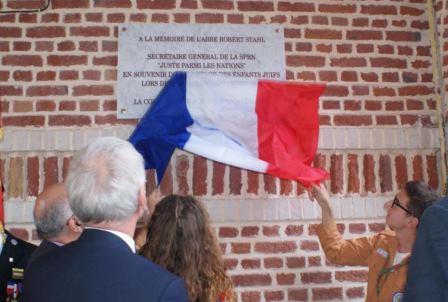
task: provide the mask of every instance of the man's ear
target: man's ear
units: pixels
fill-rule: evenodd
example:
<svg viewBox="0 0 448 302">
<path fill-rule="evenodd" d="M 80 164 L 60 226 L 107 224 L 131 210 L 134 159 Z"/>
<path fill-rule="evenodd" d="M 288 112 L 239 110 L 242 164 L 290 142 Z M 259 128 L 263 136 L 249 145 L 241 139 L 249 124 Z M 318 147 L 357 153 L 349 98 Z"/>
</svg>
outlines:
<svg viewBox="0 0 448 302">
<path fill-rule="evenodd" d="M 80 233 L 83 231 L 83 227 L 82 225 L 74 215 L 72 215 L 67 222 L 68 227 L 71 231 L 76 233 Z"/>
<path fill-rule="evenodd" d="M 143 186 L 139 189 L 138 196 L 138 206 L 137 211 L 140 217 L 146 212 L 148 211 L 146 195 L 146 192 L 145 185 L 141 185 Z"/>
<path fill-rule="evenodd" d="M 408 220 L 408 225 L 412 228 L 417 228 L 418 224 L 419 224 L 419 220 L 418 218 L 414 216 L 410 216 Z"/>
</svg>

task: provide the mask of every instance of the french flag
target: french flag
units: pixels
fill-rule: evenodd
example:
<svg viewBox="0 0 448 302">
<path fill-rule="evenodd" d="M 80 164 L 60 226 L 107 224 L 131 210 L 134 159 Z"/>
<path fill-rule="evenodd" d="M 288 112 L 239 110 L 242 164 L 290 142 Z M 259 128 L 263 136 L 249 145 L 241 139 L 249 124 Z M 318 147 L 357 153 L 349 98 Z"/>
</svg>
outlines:
<svg viewBox="0 0 448 302">
<path fill-rule="evenodd" d="M 244 169 L 270 174 L 277 177 L 299 181 L 307 187 L 313 183 L 321 182 L 328 177 L 328 173 L 322 169 L 310 167 L 317 149 L 319 131 L 318 114 L 318 99 L 325 89 L 325 85 L 292 83 L 294 82 L 234 78 L 211 74 L 178 72 L 173 75 L 140 121 L 129 140 L 144 157 L 146 169 L 156 169 L 159 184 L 176 147 L 215 161 Z"/>
</svg>

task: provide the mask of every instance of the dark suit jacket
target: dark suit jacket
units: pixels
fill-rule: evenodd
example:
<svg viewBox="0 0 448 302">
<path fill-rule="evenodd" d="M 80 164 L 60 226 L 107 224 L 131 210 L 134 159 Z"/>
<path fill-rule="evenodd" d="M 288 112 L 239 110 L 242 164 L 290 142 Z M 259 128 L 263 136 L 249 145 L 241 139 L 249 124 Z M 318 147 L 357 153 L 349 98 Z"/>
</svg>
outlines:
<svg viewBox="0 0 448 302">
<path fill-rule="evenodd" d="M 177 277 L 146 259 L 133 253 L 129 247 L 122 239 L 115 235 L 105 231 L 93 229 L 86 229 L 78 240 L 52 251 L 41 257 L 29 266 L 25 275 L 24 286 L 24 294 L 21 302 L 36 302 L 40 301 L 53 302 L 92 302 L 105 301 L 109 302 L 128 301 L 150 301 L 179 302 L 188 301 L 187 292 L 183 281 Z"/>
<path fill-rule="evenodd" d="M 444 302 L 448 301 L 448 198 L 445 198 L 434 205 L 425 210 L 421 220 L 415 244 L 414 245 L 408 272 L 408 278 L 403 302 Z"/>
<path fill-rule="evenodd" d="M 35 250 L 32 254 L 28 262 L 28 266 L 32 263 L 37 259 L 42 256 L 55 249 L 59 248 L 59 246 L 52 242 L 47 240 L 43 240 L 39 246 Z"/>
<path fill-rule="evenodd" d="M 1 252 L 0 257 L 0 301 L 6 301 L 6 289 L 8 280 L 12 280 L 12 269 L 14 268 L 25 269 L 27 265 L 28 261 L 36 246 L 26 242 L 12 235 L 7 231 L 5 231 L 7 235 L 6 240 Z M 1 241 L 1 235 L 0 238 Z"/>
</svg>

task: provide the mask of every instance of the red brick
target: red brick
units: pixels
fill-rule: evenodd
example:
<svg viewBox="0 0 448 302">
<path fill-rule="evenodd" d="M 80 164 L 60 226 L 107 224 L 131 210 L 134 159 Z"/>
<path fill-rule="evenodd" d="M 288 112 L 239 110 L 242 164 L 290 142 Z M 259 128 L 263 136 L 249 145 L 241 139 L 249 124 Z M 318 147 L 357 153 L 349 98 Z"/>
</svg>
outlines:
<svg viewBox="0 0 448 302">
<path fill-rule="evenodd" d="M 296 67 L 302 67 L 300 66 L 307 67 L 323 67 L 325 64 L 325 57 L 315 56 L 295 55 L 288 55 L 286 59 L 287 66 Z"/>
<path fill-rule="evenodd" d="M 417 115 L 403 114 L 405 115 L 400 115 L 400 119 L 401 125 L 409 125 L 413 126 L 417 124 L 418 122 L 418 115 Z"/>
<path fill-rule="evenodd" d="M 24 42 L 16 41 L 18 42 L 13 42 L 13 50 L 16 51 L 27 51 L 31 49 L 31 43 L 29 42 Z"/>
<path fill-rule="evenodd" d="M 19 22 L 22 23 L 36 23 L 37 21 L 37 15 L 35 14 L 28 14 L 22 13 L 24 14 L 19 14 Z"/>
<path fill-rule="evenodd" d="M 347 26 L 348 24 L 348 20 L 347 18 L 337 17 L 333 17 L 331 18 L 332 22 L 332 25 L 339 26 Z"/>
<path fill-rule="evenodd" d="M 313 288 L 312 291 L 313 301 L 320 300 L 333 300 L 342 299 L 342 288 Z"/>
<path fill-rule="evenodd" d="M 261 260 L 259 259 L 242 259 L 241 261 L 241 265 L 243 269 L 247 270 L 248 269 L 256 269 L 260 268 L 261 264 Z"/>
<path fill-rule="evenodd" d="M 323 101 L 322 108 L 328 110 L 335 110 L 340 109 L 340 102 L 338 101 L 333 100 L 329 101 Z"/>
<path fill-rule="evenodd" d="M 377 233 L 385 230 L 385 224 L 383 223 L 370 223 L 369 226 L 369 230 L 370 232 L 374 232 Z"/>
<path fill-rule="evenodd" d="M 30 38 L 50 38 L 65 37 L 65 28 L 61 26 L 41 26 L 37 27 L 32 27 L 27 29 L 26 32 L 26 36 Z"/>
<path fill-rule="evenodd" d="M 169 16 L 170 15 L 166 14 L 155 13 L 151 15 L 151 22 L 154 23 L 168 23 L 169 21 Z"/>
<path fill-rule="evenodd" d="M 188 194 L 189 190 L 188 177 L 187 178 L 189 167 L 189 161 L 187 156 L 185 155 L 179 155 L 177 156 L 176 165 L 176 176 L 178 187 L 178 192 L 181 194 Z"/>
<path fill-rule="evenodd" d="M 70 14 L 66 14 L 64 17 L 64 23 L 80 23 L 81 21 L 81 14 L 77 13 L 74 13 Z"/>
<path fill-rule="evenodd" d="M 238 260 L 236 259 L 230 259 L 226 258 L 228 259 L 224 259 L 224 266 L 226 271 L 235 269 L 236 268 L 238 264 Z"/>
<path fill-rule="evenodd" d="M 146 22 L 146 14 L 140 13 L 136 13 L 138 14 L 131 14 L 130 17 L 130 22 L 135 23 L 135 22 L 139 22 L 143 23 Z M 175 16 L 175 21 L 176 19 L 176 14 Z"/>
<path fill-rule="evenodd" d="M 13 112 L 32 112 L 33 110 L 33 103 L 30 101 L 15 101 L 13 104 Z"/>
<path fill-rule="evenodd" d="M 258 177 L 259 173 L 251 171 L 247 171 L 247 193 L 256 194 L 258 193 Z"/>
<path fill-rule="evenodd" d="M 109 27 L 103 26 L 90 26 L 86 27 L 71 27 L 70 30 L 70 35 L 73 36 L 94 37 L 109 36 L 110 32 Z"/>
<path fill-rule="evenodd" d="M 301 282 L 304 284 L 317 284 L 330 283 L 331 281 L 331 272 L 307 272 L 305 273 L 301 273 Z"/>
<path fill-rule="evenodd" d="M 359 44 L 355 46 L 358 53 L 372 53 L 374 50 L 374 48 L 372 44 Z"/>
<path fill-rule="evenodd" d="M 140 9 L 162 9 L 160 10 L 169 9 L 173 9 L 176 7 L 175 0 L 137 0 L 137 8 Z"/>
<path fill-rule="evenodd" d="M 93 65 L 97 65 L 102 66 L 100 65 L 111 66 L 117 66 L 118 62 L 118 56 L 105 56 L 103 57 L 94 57 L 93 60 Z"/>
<path fill-rule="evenodd" d="M 73 89 L 73 96 L 80 96 L 93 95 L 97 96 L 104 95 L 113 95 L 113 87 L 109 85 L 92 85 L 86 86 L 88 85 L 84 85 L 80 86 L 74 86 Z"/>
<path fill-rule="evenodd" d="M 290 285 L 294 284 L 295 280 L 296 277 L 294 273 L 278 273 L 276 276 L 277 284 L 280 285 Z"/>
<path fill-rule="evenodd" d="M 60 51 L 71 51 L 75 50 L 75 45 L 73 41 L 62 41 L 57 44 L 57 50 Z"/>
<path fill-rule="evenodd" d="M 334 39 L 338 40 L 342 39 L 342 32 L 338 30 L 320 29 L 306 29 L 305 32 L 305 38 L 310 39 Z"/>
<path fill-rule="evenodd" d="M 80 102 L 80 111 L 98 111 L 99 105 L 99 101 L 95 100 L 84 100 Z"/>
<path fill-rule="evenodd" d="M 291 16 L 291 24 L 298 25 L 307 24 L 309 23 L 309 19 L 308 16 L 304 16 L 302 15 L 300 16 Z"/>
<path fill-rule="evenodd" d="M 308 266 L 313 267 L 320 267 L 321 265 L 321 257 L 319 256 L 312 256 L 308 257 Z"/>
<path fill-rule="evenodd" d="M 266 174 L 264 174 L 263 176 L 264 186 L 264 191 L 270 194 L 277 194 L 277 191 L 276 180 L 273 176 Z"/>
<path fill-rule="evenodd" d="M 290 180 L 284 179 L 280 179 L 280 194 L 283 195 L 290 195 L 292 191 L 292 181 Z"/>
<path fill-rule="evenodd" d="M 50 52 L 53 51 L 53 42 L 51 41 L 36 41 L 35 44 L 35 50 L 38 51 L 46 51 Z"/>
<path fill-rule="evenodd" d="M 424 14 L 425 10 L 414 7 L 408 6 L 400 6 L 400 15 L 420 16 L 423 14 Z"/>
<path fill-rule="evenodd" d="M 61 71 L 59 75 L 59 79 L 62 80 L 77 80 L 79 77 L 78 71 L 74 70 L 64 70 L 66 71 Z"/>
<path fill-rule="evenodd" d="M 0 86 L 0 96 L 21 96 L 23 93 L 22 87 L 12 86 Z"/>
<path fill-rule="evenodd" d="M 348 154 L 348 184 L 347 191 L 350 193 L 359 193 L 360 185 L 359 176 L 359 172 L 357 156 L 356 154 Z"/>
<path fill-rule="evenodd" d="M 91 120 L 89 116 L 81 115 L 59 115 L 57 116 L 49 116 L 49 125 L 52 126 L 87 126 L 91 124 Z"/>
<path fill-rule="evenodd" d="M 293 28 L 285 28 L 284 31 L 284 37 L 287 38 L 296 39 L 301 37 L 301 29 Z"/>
<path fill-rule="evenodd" d="M 195 19 L 196 23 L 213 23 L 217 24 L 224 23 L 224 16 L 223 14 L 215 13 L 200 13 L 195 15 Z"/>
<path fill-rule="evenodd" d="M 362 234 L 366 232 L 366 225 L 362 223 L 353 223 L 349 224 L 349 232 L 353 234 Z"/>
<path fill-rule="evenodd" d="M 43 164 L 44 166 L 44 173 L 45 179 L 44 184 L 44 188 L 48 187 L 50 185 L 57 183 L 58 181 L 59 174 L 58 169 L 58 160 L 56 156 L 51 156 L 53 157 L 46 157 Z"/>
<path fill-rule="evenodd" d="M 15 21 L 15 15 L 17 14 L 3 14 L 1 15 L 0 16 L 0 23 L 14 23 Z"/>
<path fill-rule="evenodd" d="M 273 23 L 282 24 L 287 22 L 287 20 L 286 16 L 282 15 L 278 15 L 271 17 L 270 22 L 270 23 L 275 24 Z"/>
<path fill-rule="evenodd" d="M 3 126 L 32 126 L 39 127 L 43 126 L 45 121 L 45 117 L 43 116 L 26 116 L 20 115 L 22 116 L 14 116 L 2 117 Z"/>
<path fill-rule="evenodd" d="M 89 52 L 97 52 L 98 50 L 98 45 L 97 41 L 80 41 L 79 44 L 79 49 L 80 51 Z"/>
<path fill-rule="evenodd" d="M 303 234 L 303 225 L 288 225 L 285 230 L 285 234 L 288 236 L 299 236 Z"/>
<path fill-rule="evenodd" d="M 32 72 L 30 71 L 15 70 L 13 74 L 13 77 L 15 81 L 24 81 L 29 82 L 27 81 L 32 81 Z"/>
<path fill-rule="evenodd" d="M 226 166 L 223 164 L 217 162 L 213 162 L 212 190 L 212 194 L 215 195 L 223 194 L 224 192 L 224 177 Z"/>
<path fill-rule="evenodd" d="M 373 94 L 376 96 L 395 96 L 396 94 L 394 89 L 393 88 L 385 87 L 374 87 L 373 90 Z"/>
<path fill-rule="evenodd" d="M 264 258 L 264 268 L 282 268 L 283 266 L 283 260 L 282 258 L 274 257 Z"/>
<path fill-rule="evenodd" d="M 87 56 L 69 55 L 50 55 L 47 57 L 47 61 L 48 65 L 53 66 L 68 66 L 79 65 L 83 65 L 87 64 Z"/>
<path fill-rule="evenodd" d="M 379 101 L 367 100 L 365 103 L 365 109 L 371 111 L 378 111 L 382 109 L 382 103 Z"/>
<path fill-rule="evenodd" d="M 316 46 L 316 50 L 319 52 L 328 53 L 332 52 L 332 45 L 330 44 L 317 44 Z"/>
<path fill-rule="evenodd" d="M 398 59 L 383 57 L 377 57 L 375 58 L 370 58 L 372 68 L 373 67 L 392 68 L 405 68 L 407 67 L 407 63 L 405 59 Z"/>
<path fill-rule="evenodd" d="M 26 92 L 27 96 L 42 96 L 61 95 L 67 95 L 68 93 L 68 87 L 66 86 L 30 86 L 32 87 L 28 87 Z"/>
<path fill-rule="evenodd" d="M 415 155 L 412 162 L 413 168 L 413 175 L 412 179 L 415 180 L 423 180 L 423 174 L 422 163 L 422 159 L 421 155 Z"/>
<path fill-rule="evenodd" d="M 250 243 L 231 243 L 231 249 L 232 253 L 239 254 L 245 254 L 250 253 L 251 249 Z"/>
<path fill-rule="evenodd" d="M 261 253 L 288 253 L 293 252 L 297 250 L 297 243 L 294 241 L 278 241 L 274 242 L 256 242 L 255 245 L 255 251 Z"/>
<path fill-rule="evenodd" d="M 352 22 L 352 26 L 357 27 L 367 27 L 369 24 L 369 19 L 367 18 L 354 18 Z"/>
<path fill-rule="evenodd" d="M 341 80 L 344 81 L 352 82 L 356 82 L 358 81 L 357 72 L 353 71 L 344 71 L 342 72 L 341 73 Z"/>
<path fill-rule="evenodd" d="M 258 236 L 259 228 L 258 226 L 245 226 L 247 227 L 243 227 L 241 231 L 241 236 L 244 237 L 253 237 Z"/>
<path fill-rule="evenodd" d="M 239 232 L 237 228 L 235 227 L 220 227 L 219 230 L 219 237 L 224 238 L 233 238 L 238 236 Z"/>
<path fill-rule="evenodd" d="M 56 79 L 56 72 L 52 71 L 41 71 L 36 74 L 36 80 L 39 81 L 52 81 Z"/>
<path fill-rule="evenodd" d="M 9 77 L 9 71 L 0 71 L 0 81 L 6 81 L 4 82 L 8 81 Z"/>
<path fill-rule="evenodd" d="M 382 33 L 381 31 L 367 30 L 348 30 L 346 34 L 347 41 L 348 40 L 358 40 L 362 41 L 373 40 L 382 40 Z"/>
<path fill-rule="evenodd" d="M 340 53 L 351 53 L 352 51 L 352 45 L 350 44 L 338 44 L 337 46 L 336 44 L 337 52 Z"/>
<path fill-rule="evenodd" d="M 114 8 L 131 8 L 132 4 L 130 0 L 97 0 L 95 1 L 94 2 L 94 7 Z"/>
<path fill-rule="evenodd" d="M 257 302 L 261 301 L 261 296 L 260 292 L 256 291 L 245 291 L 241 293 L 242 302 Z"/>
<path fill-rule="evenodd" d="M 397 15 L 397 10 L 395 6 L 389 5 L 361 5 L 361 14 L 372 15 Z"/>
<path fill-rule="evenodd" d="M 202 0 L 202 7 L 205 9 L 210 9 L 227 10 L 231 10 L 234 8 L 233 3 L 232 1 L 226 0 Z"/>
<path fill-rule="evenodd" d="M 54 101 L 48 100 L 40 100 L 36 102 L 36 111 L 55 111 L 56 109 L 56 104 Z"/>
<path fill-rule="evenodd" d="M 364 189 L 366 192 L 370 192 L 374 193 L 376 192 L 375 179 L 375 163 L 374 159 L 372 155 L 369 155 L 365 154 L 363 160 L 363 164 L 364 184 Z"/>
<path fill-rule="evenodd" d="M 327 96 L 340 97 L 347 96 L 349 92 L 347 87 L 343 86 L 329 85 L 327 85 L 325 90 L 323 94 L 323 96 Z"/>
<path fill-rule="evenodd" d="M 433 88 L 427 86 L 419 85 L 414 85 L 412 86 L 400 87 L 398 90 L 399 95 L 402 96 L 408 96 L 425 95 L 429 95 L 433 94 Z"/>
<path fill-rule="evenodd" d="M 308 301 L 308 293 L 307 289 L 289 289 L 288 292 L 288 301 Z"/>
<path fill-rule="evenodd" d="M 284 295 L 283 291 L 279 290 L 275 291 L 264 291 L 264 297 L 267 302 L 276 301 L 283 301 L 284 299 Z"/>
<path fill-rule="evenodd" d="M 272 2 L 262 1 L 238 1 L 237 4 L 237 9 L 240 11 L 272 11 L 274 10 L 274 6 Z M 280 7 L 279 10 L 281 10 Z"/>
<path fill-rule="evenodd" d="M 42 59 L 40 56 L 36 55 L 7 55 L 2 57 L 2 65 L 17 66 L 42 66 Z"/>
<path fill-rule="evenodd" d="M 397 184 L 399 188 L 403 188 L 405 184 L 408 180 L 407 166 L 406 161 L 406 157 L 403 155 L 399 155 L 395 157 L 396 179 Z"/>
<path fill-rule="evenodd" d="M 230 194 L 235 195 L 241 195 L 242 181 L 241 169 L 231 166 L 229 170 L 229 180 Z"/>
<path fill-rule="evenodd" d="M 243 24 L 244 22 L 244 15 L 238 14 L 231 14 L 227 15 L 227 21 L 231 24 Z"/>
<path fill-rule="evenodd" d="M 300 246 L 301 250 L 308 251 L 318 251 L 319 249 L 319 243 L 316 241 L 307 240 L 303 240 L 300 244 Z"/>
<path fill-rule="evenodd" d="M 377 125 L 396 125 L 398 124 L 397 117 L 394 115 L 379 115 L 375 117 Z"/>
<path fill-rule="evenodd" d="M 398 82 L 399 80 L 399 74 L 395 72 L 384 72 L 386 73 L 382 73 L 382 81 L 385 82 Z"/>
<path fill-rule="evenodd" d="M 372 123 L 372 117 L 369 115 L 336 115 L 333 120 L 335 125 L 346 126 L 354 126 L 371 125 Z"/>
<path fill-rule="evenodd" d="M 381 192 L 383 193 L 392 191 L 392 180 L 391 161 L 389 155 L 380 155 L 379 164 L 379 172 L 380 184 Z"/>
<path fill-rule="evenodd" d="M 39 192 L 39 159 L 36 155 L 27 159 L 27 195 L 30 196 L 37 196 Z"/>
<path fill-rule="evenodd" d="M 336 67 L 362 67 L 366 66 L 367 63 L 365 59 L 364 58 L 350 57 L 347 57 L 343 58 L 337 58 L 331 59 L 330 64 L 331 66 Z"/>
<path fill-rule="evenodd" d="M 172 168 L 171 164 L 169 164 L 164 173 L 162 180 L 160 184 L 160 189 L 162 194 L 165 195 L 172 194 L 173 192 L 173 185 Z"/>
<path fill-rule="evenodd" d="M 135 126 L 139 120 L 135 119 L 117 119 L 117 117 L 115 113 L 114 114 L 102 115 L 95 115 L 94 118 L 94 124 L 100 125 L 111 124 L 116 125 L 114 124 L 131 125 Z"/>
<path fill-rule="evenodd" d="M 118 42 L 116 41 L 102 41 L 102 51 L 111 52 L 117 52 L 118 50 Z"/>
<path fill-rule="evenodd" d="M 326 13 L 355 13 L 356 11 L 356 5 L 352 4 L 353 5 L 347 4 L 348 5 L 336 4 L 319 4 L 318 9 L 319 12 Z"/>
<path fill-rule="evenodd" d="M 430 186 L 435 189 L 438 189 L 439 185 L 438 172 L 438 167 L 436 155 L 427 155 L 426 158 L 427 164 L 428 182 L 429 186 Z"/>
<path fill-rule="evenodd" d="M 263 227 L 262 231 L 264 236 L 271 237 L 278 236 L 280 235 L 279 232 L 280 227 L 277 225 L 273 226 L 263 226 Z"/>
<path fill-rule="evenodd" d="M 272 281 L 270 275 L 268 274 L 247 274 L 243 275 L 234 275 L 231 277 L 233 282 L 235 286 L 239 287 L 250 286 L 265 286 L 270 285 Z"/>
<path fill-rule="evenodd" d="M 352 299 L 361 298 L 365 298 L 364 287 L 356 287 L 354 288 L 350 288 L 346 290 L 346 294 L 348 298 Z"/>
<path fill-rule="evenodd" d="M 88 3 L 91 1 L 87 0 L 52 0 L 52 7 L 53 9 L 68 8 L 89 8 L 90 4 Z"/>
<path fill-rule="evenodd" d="M 70 162 L 71 158 L 69 157 L 65 157 L 63 158 L 62 175 L 62 180 L 65 181 L 67 176 Z"/>
<path fill-rule="evenodd" d="M 177 23 L 190 23 L 190 15 L 186 13 L 177 13 L 175 14 L 174 15 L 174 22 Z M 144 22 L 143 20 L 142 22 Z"/>
<path fill-rule="evenodd" d="M 86 80 L 93 80 L 97 81 L 100 80 L 101 76 L 101 72 L 96 70 L 85 70 L 87 71 L 83 71 L 83 78 Z"/>
<path fill-rule="evenodd" d="M 367 276 L 368 272 L 365 270 L 351 270 L 349 271 L 339 271 L 335 272 L 335 280 L 342 282 L 346 281 L 353 282 L 367 282 Z"/>
<path fill-rule="evenodd" d="M 386 40 L 394 41 L 399 42 L 416 42 L 421 41 L 421 36 L 420 32 L 397 31 L 387 31 L 386 34 Z"/>
<path fill-rule="evenodd" d="M 310 3 L 291 1 L 290 2 L 284 1 L 280 1 L 278 4 L 278 9 L 279 11 L 292 12 L 303 12 L 301 13 L 308 12 L 314 12 L 315 8 L 314 3 Z"/>
<path fill-rule="evenodd" d="M 353 111 L 357 111 L 361 110 L 361 101 L 350 100 L 346 100 L 345 102 L 344 100 L 344 110 Z"/>
</svg>

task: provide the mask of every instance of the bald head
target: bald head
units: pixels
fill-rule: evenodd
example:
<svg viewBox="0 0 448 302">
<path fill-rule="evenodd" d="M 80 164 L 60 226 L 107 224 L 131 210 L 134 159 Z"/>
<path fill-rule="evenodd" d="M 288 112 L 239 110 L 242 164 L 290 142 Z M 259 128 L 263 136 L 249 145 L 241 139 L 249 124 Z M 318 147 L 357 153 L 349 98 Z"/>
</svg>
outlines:
<svg viewBox="0 0 448 302">
<path fill-rule="evenodd" d="M 71 210 L 69 205 L 67 191 L 63 183 L 58 183 L 45 188 L 43 192 L 37 197 L 34 209 L 34 219 L 36 226 L 36 230 L 40 238 L 58 242 L 64 244 L 77 239 L 82 230 L 71 230 L 70 221 L 73 217 L 73 213 Z"/>
</svg>

